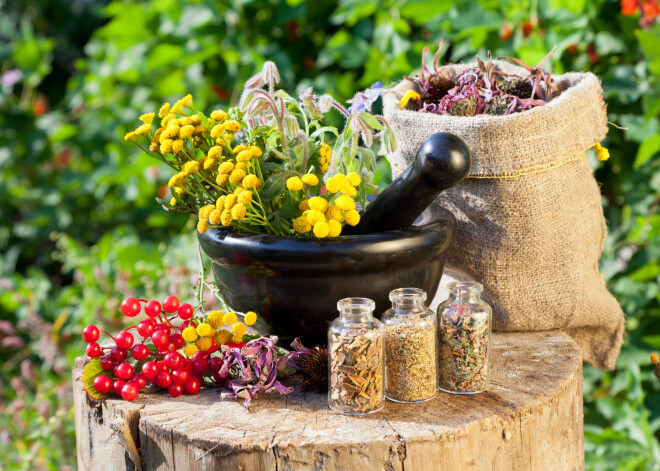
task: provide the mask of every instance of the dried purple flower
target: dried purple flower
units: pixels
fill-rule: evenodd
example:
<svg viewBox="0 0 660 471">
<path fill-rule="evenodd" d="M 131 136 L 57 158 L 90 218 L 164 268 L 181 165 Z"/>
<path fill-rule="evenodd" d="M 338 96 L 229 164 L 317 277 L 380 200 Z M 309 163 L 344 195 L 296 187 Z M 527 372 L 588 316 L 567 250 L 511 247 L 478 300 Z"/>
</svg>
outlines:
<svg viewBox="0 0 660 471">
<path fill-rule="evenodd" d="M 289 394 L 292 390 L 279 382 L 277 378 L 278 371 L 284 372 L 287 362 L 280 364 L 275 346 L 278 337 L 271 336 L 258 338 L 249 342 L 241 348 L 231 348 L 224 368 L 228 369 L 231 378 L 226 385 L 232 392 L 222 394 L 222 398 L 236 398 L 240 397 L 245 399 L 243 405 L 248 409 L 252 399 L 263 393 L 272 393 Z"/>
</svg>

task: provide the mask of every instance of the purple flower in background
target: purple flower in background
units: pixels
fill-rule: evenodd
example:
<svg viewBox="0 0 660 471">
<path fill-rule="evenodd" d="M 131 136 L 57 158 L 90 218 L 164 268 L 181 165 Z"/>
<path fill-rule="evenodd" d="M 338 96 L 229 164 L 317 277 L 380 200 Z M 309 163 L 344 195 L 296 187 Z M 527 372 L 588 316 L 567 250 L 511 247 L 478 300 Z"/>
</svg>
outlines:
<svg viewBox="0 0 660 471">
<path fill-rule="evenodd" d="M 347 109 L 347 114 L 354 113 L 352 114 L 358 115 L 364 111 L 368 111 L 371 112 L 373 103 L 380 97 L 382 90 L 382 83 L 379 81 L 373 84 L 370 89 L 368 89 L 363 92 L 358 92 L 353 99 L 347 101 L 352 105 Z"/>
<path fill-rule="evenodd" d="M 23 76 L 22 72 L 18 69 L 13 69 L 4 73 L 0 79 L 0 84 L 5 87 L 11 87 L 17 83 L 21 80 Z"/>
</svg>

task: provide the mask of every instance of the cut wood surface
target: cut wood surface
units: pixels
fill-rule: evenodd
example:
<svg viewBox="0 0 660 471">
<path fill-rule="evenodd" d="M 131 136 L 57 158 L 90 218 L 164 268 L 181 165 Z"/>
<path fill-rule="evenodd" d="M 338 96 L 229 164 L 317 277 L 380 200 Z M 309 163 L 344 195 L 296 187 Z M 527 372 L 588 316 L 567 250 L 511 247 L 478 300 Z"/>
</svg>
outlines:
<svg viewBox="0 0 660 471">
<path fill-rule="evenodd" d="M 326 395 L 298 392 L 285 396 L 262 396 L 253 401 L 249 413 L 237 400 L 220 400 L 220 389 L 202 389 L 198 395 L 172 398 L 165 392 L 143 394 L 133 403 L 110 398 L 101 402 L 90 400 L 79 382 L 86 359 L 79 358 L 73 374 L 79 470 L 394 470 L 579 470 L 584 468 L 582 389 L 582 364 L 578 346 L 562 332 L 538 333 L 495 333 L 492 338 L 493 377 L 490 390 L 481 394 L 464 396 L 441 393 L 429 402 L 409 405 L 387 402 L 384 411 L 364 417 L 349 417 L 328 410 Z"/>
</svg>

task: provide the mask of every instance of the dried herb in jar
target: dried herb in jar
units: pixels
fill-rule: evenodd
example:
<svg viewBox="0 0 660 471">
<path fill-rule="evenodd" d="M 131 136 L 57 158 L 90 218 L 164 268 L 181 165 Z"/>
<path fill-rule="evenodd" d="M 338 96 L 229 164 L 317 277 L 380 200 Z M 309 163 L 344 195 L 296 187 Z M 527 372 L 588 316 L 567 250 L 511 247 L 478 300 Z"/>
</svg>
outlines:
<svg viewBox="0 0 660 471">
<path fill-rule="evenodd" d="M 427 400 L 435 396 L 436 392 L 436 343 L 435 322 L 428 326 L 404 325 L 386 325 L 385 333 L 387 395 L 389 399 L 404 402 L 417 402 Z"/>
<path fill-rule="evenodd" d="M 440 318 L 439 385 L 440 389 L 450 392 L 460 392 L 464 393 L 481 392 L 487 388 L 489 375 L 489 360 L 490 314 L 486 311 L 471 312 L 469 305 L 465 304 L 452 304 Z"/>
<path fill-rule="evenodd" d="M 378 332 L 357 331 L 353 332 L 344 330 L 341 334 L 330 333 L 330 378 L 331 404 L 340 411 L 351 413 L 365 413 L 383 408 L 383 344 L 382 335 Z"/>
</svg>

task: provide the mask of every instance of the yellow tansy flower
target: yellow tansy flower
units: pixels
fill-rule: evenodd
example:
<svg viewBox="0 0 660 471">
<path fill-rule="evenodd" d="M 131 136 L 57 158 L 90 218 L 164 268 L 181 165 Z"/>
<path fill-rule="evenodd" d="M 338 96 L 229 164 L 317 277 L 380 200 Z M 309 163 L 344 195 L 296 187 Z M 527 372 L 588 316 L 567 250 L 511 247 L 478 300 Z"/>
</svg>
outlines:
<svg viewBox="0 0 660 471">
<path fill-rule="evenodd" d="M 362 180 L 359 174 L 355 172 L 351 172 L 347 177 L 348 178 L 348 182 L 354 187 L 356 187 L 361 184 Z"/>
<path fill-rule="evenodd" d="M 328 192 L 332 193 L 336 193 L 340 191 L 342 186 L 340 180 L 336 177 L 339 175 L 335 175 L 327 180 L 326 184 L 326 188 Z"/>
<path fill-rule="evenodd" d="M 350 196 L 344 195 L 340 195 L 335 201 L 336 206 L 337 206 L 343 210 L 346 211 L 354 210 L 356 206 L 355 207 L 355 202 Z"/>
<path fill-rule="evenodd" d="M 170 200 L 170 206 L 176 206 L 177 202 L 176 198 L 174 197 L 173 196 Z"/>
<path fill-rule="evenodd" d="M 182 170 L 186 175 L 190 175 L 199 171 L 199 162 L 197 161 L 188 161 L 182 166 Z"/>
<path fill-rule="evenodd" d="M 168 186 L 172 188 L 179 184 L 182 180 L 186 178 L 186 174 L 181 172 L 178 173 L 172 176 L 168 182 Z"/>
<path fill-rule="evenodd" d="M 160 145 L 160 153 L 164 155 L 168 154 L 172 151 L 173 141 L 170 139 L 164 139 L 166 140 L 161 140 Z"/>
<path fill-rule="evenodd" d="M 309 202 L 306 198 L 305 200 L 303 200 L 299 203 L 298 208 L 302 211 L 306 211 L 310 209 Z"/>
<path fill-rule="evenodd" d="M 230 183 L 235 184 L 240 184 L 246 174 L 246 172 L 242 169 L 236 168 L 238 169 L 233 170 L 230 175 L 229 178 Z"/>
<path fill-rule="evenodd" d="M 172 146 L 172 151 L 175 153 L 181 152 L 183 148 L 183 140 L 177 139 L 178 140 L 174 140 Z"/>
<path fill-rule="evenodd" d="M 222 212 L 218 209 L 214 209 L 209 215 L 208 220 L 209 224 L 214 226 L 220 224 L 221 220 L 221 216 Z"/>
<path fill-rule="evenodd" d="M 350 197 L 355 196 L 357 193 L 357 189 L 349 184 L 345 185 L 341 188 L 341 190 L 342 194 Z"/>
<path fill-rule="evenodd" d="M 235 322 L 232 327 L 232 331 L 237 335 L 241 335 L 242 336 L 246 331 L 246 326 L 244 323 L 240 322 Z"/>
<path fill-rule="evenodd" d="M 155 116 L 155 113 L 146 113 L 148 114 L 144 114 L 139 117 L 139 120 L 146 124 L 147 124 L 151 125 Z"/>
<path fill-rule="evenodd" d="M 233 162 L 226 161 L 228 162 L 224 162 L 219 166 L 218 171 L 221 174 L 228 174 L 232 172 L 234 168 L 235 167 Z"/>
<path fill-rule="evenodd" d="M 188 138 L 192 136 L 195 130 L 195 127 L 191 125 L 184 125 L 184 126 L 180 128 L 179 133 L 180 139 L 184 139 Z"/>
<path fill-rule="evenodd" d="M 223 320 L 224 324 L 229 325 L 236 323 L 238 319 L 236 314 L 232 312 L 227 312 L 224 316 Z"/>
<path fill-rule="evenodd" d="M 252 153 L 248 150 L 243 150 L 237 154 L 236 159 L 237 162 L 248 162 L 252 157 Z"/>
<path fill-rule="evenodd" d="M 218 138 L 223 134 L 224 130 L 224 124 L 216 124 L 211 130 L 211 136 L 214 140 Z"/>
<path fill-rule="evenodd" d="M 166 115 L 161 119 L 161 126 L 166 128 L 171 120 L 175 119 L 175 115 L 171 113 L 170 113 Z"/>
<path fill-rule="evenodd" d="M 222 186 L 226 185 L 229 179 L 229 175 L 227 174 L 220 173 L 216 178 L 216 181 L 218 185 Z"/>
<path fill-rule="evenodd" d="M 224 202 L 224 209 L 229 210 L 233 208 L 233 207 L 236 203 L 237 199 L 237 195 L 233 194 L 231 194 L 226 196 L 226 198 Z"/>
<path fill-rule="evenodd" d="M 216 207 L 220 209 L 223 209 L 224 207 L 224 203 L 226 199 L 226 195 L 221 195 L 216 201 Z"/>
<path fill-rule="evenodd" d="M 224 121 L 227 117 L 227 115 L 225 111 L 221 110 L 215 110 L 211 113 L 210 117 L 215 121 L 219 122 Z"/>
<path fill-rule="evenodd" d="M 253 159 L 254 158 L 257 158 L 263 155 L 263 153 L 261 149 L 257 146 L 249 146 L 248 149 L 252 154 Z"/>
<path fill-rule="evenodd" d="M 230 341 L 232 337 L 232 333 L 229 330 L 223 329 L 221 330 L 220 330 L 216 333 L 214 339 L 217 346 L 223 345 Z"/>
<path fill-rule="evenodd" d="M 213 327 L 213 328 L 217 328 L 221 326 L 223 323 L 223 319 L 224 313 L 221 311 L 215 310 L 211 312 L 210 312 L 208 316 L 207 317 L 207 323 Z"/>
<path fill-rule="evenodd" d="M 208 229 L 209 228 L 207 220 L 203 219 L 202 219 L 200 220 L 199 220 L 197 225 L 197 229 L 201 234 L 205 233 Z"/>
<path fill-rule="evenodd" d="M 309 208 L 324 213 L 328 207 L 328 203 L 326 199 L 322 197 L 318 196 L 317 196 L 310 198 L 308 201 Z"/>
<path fill-rule="evenodd" d="M 208 337 L 212 335 L 212 327 L 207 323 L 201 323 L 196 327 L 196 331 L 198 335 L 204 337 Z"/>
<path fill-rule="evenodd" d="M 195 343 L 199 350 L 204 351 L 208 350 L 212 345 L 212 339 L 207 337 L 200 337 Z"/>
<path fill-rule="evenodd" d="M 336 206 L 330 204 L 325 212 L 325 217 L 329 220 L 334 220 L 338 222 L 341 222 L 342 217 L 342 213 L 341 209 Z"/>
<path fill-rule="evenodd" d="M 252 192 L 250 191 L 242 191 L 238 196 L 238 197 L 237 201 L 242 204 L 247 206 L 252 200 Z"/>
<path fill-rule="evenodd" d="M 223 226 L 228 226 L 231 224 L 232 220 L 231 210 L 224 209 L 222 213 L 221 218 L 221 222 Z"/>
<path fill-rule="evenodd" d="M 234 132 L 234 133 L 240 130 L 241 129 L 241 125 L 237 122 L 233 120 L 230 120 L 225 123 L 225 129 L 230 132 Z"/>
<path fill-rule="evenodd" d="M 319 181 L 317 176 L 314 174 L 306 174 L 302 176 L 302 180 L 305 184 L 310 186 L 314 186 L 318 185 Z"/>
<path fill-rule="evenodd" d="M 351 211 L 347 211 L 344 215 L 344 219 L 346 223 L 352 226 L 354 226 L 358 224 L 360 220 L 360 216 L 358 212 L 355 210 L 349 210 Z"/>
<path fill-rule="evenodd" d="M 232 342 L 236 344 L 242 342 L 243 338 L 243 336 L 241 335 L 234 335 L 232 338 Z"/>
<path fill-rule="evenodd" d="M 199 337 L 195 328 L 191 326 L 189 326 L 184 329 L 181 334 L 184 340 L 188 342 L 193 342 Z"/>
<path fill-rule="evenodd" d="M 222 147 L 218 146 L 214 146 L 210 148 L 208 152 L 208 157 L 212 158 L 216 158 L 220 156 L 222 153 Z"/>
<path fill-rule="evenodd" d="M 162 118 L 167 115 L 170 111 L 170 104 L 171 103 L 167 102 L 163 104 L 158 113 L 158 117 L 161 118 Z"/>
<path fill-rule="evenodd" d="M 254 325 L 257 319 L 257 315 L 254 311 L 250 311 L 245 315 L 244 319 L 244 323 L 247 325 Z"/>
<path fill-rule="evenodd" d="M 330 231 L 330 228 L 327 222 L 322 221 L 314 224 L 313 229 L 314 235 L 318 238 L 323 238 L 327 237 Z"/>
<path fill-rule="evenodd" d="M 303 182 L 300 177 L 296 176 L 287 179 L 286 184 L 287 188 L 292 191 L 298 191 L 302 189 L 303 187 Z"/>
<path fill-rule="evenodd" d="M 336 220 L 332 219 L 327 222 L 327 223 L 329 227 L 329 231 L 328 236 L 331 237 L 337 237 L 341 234 L 342 226 L 340 222 Z"/>
<path fill-rule="evenodd" d="M 242 145 L 237 145 L 237 146 L 233 148 L 232 152 L 235 154 L 237 154 L 247 149 L 247 146 L 240 144 Z"/>
<path fill-rule="evenodd" d="M 183 351 L 184 355 L 188 357 L 192 357 L 198 350 L 197 346 L 194 344 L 187 344 Z"/>
<path fill-rule="evenodd" d="M 231 214 L 233 219 L 236 220 L 240 220 L 244 219 L 246 214 L 246 210 L 247 210 L 245 205 L 241 203 L 237 203 L 231 210 Z"/>
<path fill-rule="evenodd" d="M 300 216 L 302 217 L 296 218 L 293 222 L 293 226 L 294 230 L 298 233 L 306 233 L 310 231 L 312 226 L 311 225 L 305 216 Z"/>
<path fill-rule="evenodd" d="M 259 182 L 259 178 L 255 175 L 249 174 L 251 175 L 246 175 L 242 181 L 242 186 L 246 189 L 256 188 Z"/>
<path fill-rule="evenodd" d="M 126 134 L 125 133 L 124 139 L 127 141 L 133 140 L 133 138 L 137 137 L 137 134 L 133 131 L 131 131 Z"/>
<path fill-rule="evenodd" d="M 215 158 L 208 158 L 204 160 L 204 162 L 203 166 L 205 170 L 211 169 L 215 166 L 217 162 Z"/>
<path fill-rule="evenodd" d="M 308 211 L 307 212 L 306 217 L 309 223 L 313 226 L 317 223 L 320 222 L 326 222 L 326 219 L 323 213 L 317 210 L 310 210 Z"/>
</svg>

